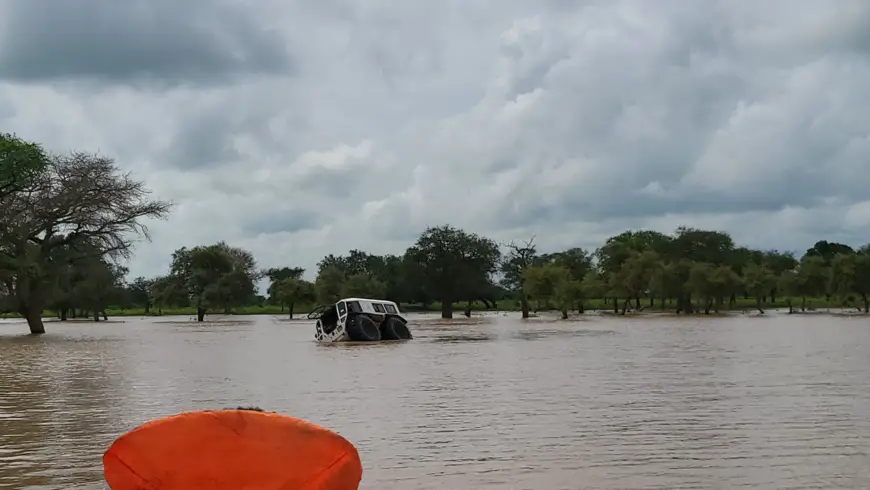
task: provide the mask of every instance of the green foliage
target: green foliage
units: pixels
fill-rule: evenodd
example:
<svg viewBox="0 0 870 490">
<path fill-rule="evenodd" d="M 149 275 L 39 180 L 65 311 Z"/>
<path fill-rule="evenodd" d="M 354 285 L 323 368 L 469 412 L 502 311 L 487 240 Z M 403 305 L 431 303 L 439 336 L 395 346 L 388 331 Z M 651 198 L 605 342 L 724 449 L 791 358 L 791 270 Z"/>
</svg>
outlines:
<svg viewBox="0 0 870 490">
<path fill-rule="evenodd" d="M 524 273 L 524 288 L 532 298 L 546 302 L 552 302 L 562 314 L 562 318 L 567 318 L 569 309 L 584 297 L 582 283 L 573 277 L 571 269 L 559 264 L 551 262 L 528 268 Z"/>
<path fill-rule="evenodd" d="M 143 308 L 143 291 L 149 290 L 148 300 L 162 312 L 185 307 L 217 308 L 237 312 L 293 312 L 346 297 L 387 298 L 412 309 L 442 308 L 442 316 L 451 317 L 454 304 L 467 304 L 477 308 L 518 308 L 528 315 L 530 299 L 540 307 L 560 309 L 565 317 L 571 309 L 583 312 L 587 307 L 604 308 L 625 314 L 629 309 L 670 308 L 680 313 L 708 313 L 751 305 L 761 311 L 769 305 L 795 307 L 792 298 L 799 298 L 801 310 L 820 297 L 833 296 L 841 304 L 866 308 L 870 282 L 870 248 L 853 249 L 820 242 L 798 261 L 790 252 L 737 247 L 725 232 L 680 227 L 671 235 L 645 230 L 629 231 L 610 238 L 594 254 L 578 247 L 539 255 L 533 238 L 523 243 L 505 245 L 504 257 L 494 241 L 448 226 L 426 229 L 404 255 L 374 255 L 355 249 L 344 255 L 326 255 L 318 264 L 315 282 L 306 282 L 303 268 L 285 266 L 266 270 L 261 275 L 270 279 L 266 304 L 253 293 L 253 257 L 223 244 L 175 251 L 169 275 L 149 283 L 140 277 L 127 287 L 129 302 Z M 846 251 L 826 259 L 825 250 Z"/>
<path fill-rule="evenodd" d="M 119 259 L 129 257 L 136 239 L 148 236 L 143 221 L 148 218 L 166 218 L 170 203 L 152 200 L 144 185 L 119 169 L 110 158 L 75 152 L 64 155 L 49 155 L 38 145 L 7 134 L 0 134 L 0 296 L 3 307 L 25 317 L 32 333 L 44 333 L 41 311 L 48 306 L 54 306 L 64 313 L 72 303 L 96 313 L 108 303 L 122 301 L 120 278 L 126 271 L 118 266 Z"/>
<path fill-rule="evenodd" d="M 357 297 L 380 298 L 384 296 L 386 289 L 386 285 L 375 277 L 365 273 L 358 273 L 348 277 L 344 283 L 342 297 Z"/>
<path fill-rule="evenodd" d="M 40 145 L 35 143 L 26 141 L 12 134 L 0 133 L 0 204 L 8 204 L 7 199 L 14 197 L 16 192 L 32 188 L 37 179 L 43 175 L 49 166 L 49 159 L 46 153 Z"/>
<path fill-rule="evenodd" d="M 831 260 L 830 275 L 830 290 L 846 303 L 851 294 L 861 298 L 861 303 L 865 314 L 870 310 L 870 265 L 870 255 L 865 248 L 858 253 L 837 255 Z"/>
<path fill-rule="evenodd" d="M 473 297 L 487 294 L 492 288 L 492 276 L 496 271 L 502 255 L 495 241 L 445 225 L 438 227 L 431 227 L 425 230 L 415 244 L 408 249 L 405 255 L 405 260 L 416 264 L 418 276 L 426 291 L 431 295 L 441 299 L 446 308 L 442 312 L 442 317 L 451 318 L 453 300 Z"/>
<path fill-rule="evenodd" d="M 296 304 L 311 303 L 315 298 L 314 284 L 292 275 L 277 280 L 270 285 L 270 297 L 274 298 L 278 304 L 287 306 L 289 310 L 289 315 L 292 319 Z"/>
<path fill-rule="evenodd" d="M 346 279 L 345 272 L 337 265 L 330 264 L 321 268 L 314 285 L 317 300 L 322 303 L 333 303 L 339 300 L 343 295 L 344 283 Z"/>
<path fill-rule="evenodd" d="M 263 273 L 258 270 L 252 254 L 245 250 L 229 246 L 224 241 L 213 245 L 178 249 L 173 253 L 170 272 L 165 281 L 159 285 L 157 297 L 154 302 L 162 306 L 177 306 L 170 302 L 186 300 L 195 305 L 198 311 L 198 320 L 202 322 L 207 309 L 220 309 L 227 313 L 234 307 L 250 304 L 256 294 L 255 282 L 261 278 Z"/>
</svg>

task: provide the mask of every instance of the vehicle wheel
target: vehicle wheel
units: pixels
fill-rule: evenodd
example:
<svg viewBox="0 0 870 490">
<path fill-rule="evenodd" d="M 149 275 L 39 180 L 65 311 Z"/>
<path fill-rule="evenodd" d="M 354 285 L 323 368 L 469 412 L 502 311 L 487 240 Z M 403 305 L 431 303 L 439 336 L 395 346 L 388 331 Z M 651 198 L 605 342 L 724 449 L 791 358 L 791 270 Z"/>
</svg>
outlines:
<svg viewBox="0 0 870 490">
<path fill-rule="evenodd" d="M 346 331 L 351 341 L 377 341 L 381 340 L 381 333 L 377 326 L 372 319 L 364 315 L 358 315 L 349 320 L 346 326 Z"/>
<path fill-rule="evenodd" d="M 402 340 L 411 339 L 412 335 L 404 322 L 397 318 L 393 317 L 388 317 L 383 323 L 380 328 L 381 330 L 381 337 L 385 340 Z"/>
</svg>

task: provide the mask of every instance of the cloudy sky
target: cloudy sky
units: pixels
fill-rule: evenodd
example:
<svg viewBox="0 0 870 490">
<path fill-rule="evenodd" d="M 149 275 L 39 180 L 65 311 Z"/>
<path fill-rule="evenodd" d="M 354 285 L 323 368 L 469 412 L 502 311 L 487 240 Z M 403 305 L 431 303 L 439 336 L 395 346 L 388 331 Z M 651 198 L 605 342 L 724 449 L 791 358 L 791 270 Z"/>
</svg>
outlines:
<svg viewBox="0 0 870 490">
<path fill-rule="evenodd" d="M 5 0 L 0 3 L 0 129 L 42 142 L 53 151 L 80 149 L 108 154 L 149 184 L 157 196 L 177 203 L 170 220 L 152 225 L 153 243 L 139 245 L 130 272 L 148 276 L 165 272 L 173 249 L 223 240 L 254 252 L 262 266 L 297 265 L 312 269 L 321 256 L 357 248 L 377 253 L 402 252 L 426 226 L 448 223 L 504 241 L 534 235 L 544 251 L 573 246 L 595 247 L 611 234 L 642 226 L 670 232 L 680 224 L 728 230 L 738 242 L 757 247 L 803 250 L 822 237 L 854 244 L 870 242 L 870 4 L 867 0 L 655 1 L 376 0 L 258 1 L 222 0 Z"/>
</svg>

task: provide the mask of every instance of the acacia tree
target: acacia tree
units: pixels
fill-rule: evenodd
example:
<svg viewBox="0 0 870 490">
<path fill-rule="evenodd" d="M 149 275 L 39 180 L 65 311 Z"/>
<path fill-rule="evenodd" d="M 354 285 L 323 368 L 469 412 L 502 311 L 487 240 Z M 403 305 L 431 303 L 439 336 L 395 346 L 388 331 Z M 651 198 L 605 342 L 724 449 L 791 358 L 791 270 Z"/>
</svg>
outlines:
<svg viewBox="0 0 870 490">
<path fill-rule="evenodd" d="M 27 321 L 32 334 L 45 333 L 41 312 L 48 303 L 58 277 L 69 264 L 101 258 L 111 261 L 129 257 L 135 241 L 141 237 L 148 238 L 148 231 L 142 220 L 148 218 L 162 219 L 168 215 L 171 205 L 166 202 L 150 199 L 150 193 L 143 183 L 120 171 L 111 158 L 77 152 L 59 156 L 48 156 L 28 143 L 2 136 L 0 140 L 4 149 L 0 153 L 3 193 L 0 197 L 0 275 L 7 295 L 16 309 Z M 66 263 L 51 260 L 54 250 L 67 248 Z M 17 158 L 26 160 L 23 164 Z"/>
<path fill-rule="evenodd" d="M 358 297 L 381 298 L 385 295 L 386 289 L 386 285 L 377 278 L 372 275 L 366 274 L 355 274 L 346 278 L 342 290 L 342 297 Z"/>
<path fill-rule="evenodd" d="M 162 315 L 164 308 L 180 306 L 187 306 L 190 300 L 187 287 L 174 277 L 168 275 L 158 277 L 152 280 L 149 296 L 150 301 L 158 310 L 158 314 Z"/>
<path fill-rule="evenodd" d="M 445 225 L 438 227 L 430 227 L 423 232 L 415 244 L 406 251 L 406 260 L 418 264 L 425 286 L 442 302 L 442 318 L 453 318 L 453 302 L 457 299 L 473 297 L 483 285 L 490 283 L 490 277 L 496 270 L 501 255 L 496 243 L 489 239 L 457 229 L 449 225 Z"/>
<path fill-rule="evenodd" d="M 536 248 L 534 244 L 535 237 L 533 236 L 521 245 L 518 245 L 513 242 L 506 245 L 509 250 L 507 255 L 502 262 L 500 267 L 503 277 L 500 282 L 506 288 L 519 294 L 523 319 L 529 318 L 529 309 L 528 292 L 525 287 L 524 275 L 526 270 L 534 265 L 536 258 Z"/>
<path fill-rule="evenodd" d="M 224 241 L 208 246 L 199 246 L 189 249 L 185 247 L 177 250 L 173 253 L 169 276 L 175 288 L 184 290 L 197 309 L 197 321 L 202 322 L 209 308 L 222 308 L 227 314 L 232 307 L 242 305 L 252 299 L 256 291 L 255 282 L 261 278 L 262 272 L 258 270 L 253 255 L 248 251 L 227 245 Z"/>
<path fill-rule="evenodd" d="M 375 255 L 352 248 L 346 256 L 326 255 L 318 264 L 318 278 L 326 269 L 339 270 L 343 278 L 342 283 L 353 289 L 362 290 L 361 294 L 342 293 L 343 296 L 358 296 L 383 297 L 399 304 L 412 298 L 421 296 L 414 286 L 415 282 L 408 280 L 410 271 L 401 257 L 393 255 Z"/>
<path fill-rule="evenodd" d="M 289 312 L 289 318 L 293 319 L 295 305 L 304 301 L 311 302 L 314 298 L 314 285 L 311 283 L 302 279 L 294 277 L 286 277 L 273 284 L 275 289 L 270 288 L 270 294 L 283 305 L 287 304 Z"/>
<path fill-rule="evenodd" d="M 531 267 L 525 270 L 523 275 L 524 289 L 537 300 L 554 303 L 561 313 L 561 319 L 568 319 L 568 310 L 582 295 L 582 287 L 581 282 L 573 278 L 570 269 L 554 263 L 548 263 L 538 266 Z"/>
<path fill-rule="evenodd" d="M 652 251 L 632 252 L 622 264 L 618 271 L 610 275 L 610 285 L 614 296 L 622 296 L 626 298 L 620 313 L 625 314 L 632 299 L 635 299 L 635 307 L 639 306 L 639 298 L 648 291 L 654 278 L 661 266 L 658 255 Z M 616 311 L 616 303 L 613 310 Z"/>
<path fill-rule="evenodd" d="M 153 280 L 141 276 L 135 278 L 127 287 L 130 302 L 135 306 L 144 308 L 144 314 L 149 314 L 152 303 L 151 296 L 151 291 L 153 284 Z"/>
<path fill-rule="evenodd" d="M 794 292 L 801 297 L 801 310 L 806 311 L 808 297 L 819 297 L 824 296 L 830 299 L 829 279 L 830 273 L 823 257 L 815 255 L 805 255 L 800 262 L 794 280 Z"/>
<path fill-rule="evenodd" d="M 832 259 L 830 271 L 831 275 L 830 283 L 832 291 L 846 304 L 850 295 L 856 295 L 860 297 L 864 313 L 870 312 L 870 250 L 866 247 L 853 254 L 839 254 Z"/>
<path fill-rule="evenodd" d="M 123 277 L 127 273 L 127 269 L 100 258 L 92 258 L 82 264 L 79 270 L 80 275 L 72 291 L 73 304 L 83 307 L 91 312 L 94 321 L 99 321 L 102 313 L 103 319 L 107 318 L 105 311 L 108 305 L 119 298 L 123 287 Z"/>
<path fill-rule="evenodd" d="M 321 268 L 314 283 L 315 296 L 319 302 L 327 304 L 336 302 L 343 296 L 344 288 L 345 274 L 338 266 L 332 265 L 328 265 Z"/>
<path fill-rule="evenodd" d="M 761 314 L 765 314 L 762 305 L 762 298 L 769 294 L 770 290 L 776 286 L 778 278 L 765 266 L 752 263 L 745 268 L 743 280 L 746 291 L 756 299 L 756 308 Z"/>
<path fill-rule="evenodd" d="M 730 298 L 740 285 L 740 279 L 730 267 L 724 265 L 716 266 L 703 262 L 697 262 L 689 271 L 689 277 L 685 287 L 703 302 L 704 314 L 709 314 L 712 308 L 718 313 L 723 306 L 725 296 Z"/>
<path fill-rule="evenodd" d="M 12 134 L 0 133 L 0 202 L 6 203 L 5 199 L 15 196 L 19 192 L 29 190 L 38 178 L 42 176 L 49 165 L 49 157 L 40 144 L 26 141 Z M 4 205 L 0 210 L 5 209 Z"/>
<path fill-rule="evenodd" d="M 306 269 L 297 267 L 284 267 L 280 268 L 271 268 L 263 271 L 264 276 L 269 278 L 270 282 L 267 291 L 270 303 L 280 305 L 282 313 L 287 305 L 283 299 L 283 295 L 278 293 L 277 289 L 280 283 L 286 279 L 301 279 Z"/>
</svg>

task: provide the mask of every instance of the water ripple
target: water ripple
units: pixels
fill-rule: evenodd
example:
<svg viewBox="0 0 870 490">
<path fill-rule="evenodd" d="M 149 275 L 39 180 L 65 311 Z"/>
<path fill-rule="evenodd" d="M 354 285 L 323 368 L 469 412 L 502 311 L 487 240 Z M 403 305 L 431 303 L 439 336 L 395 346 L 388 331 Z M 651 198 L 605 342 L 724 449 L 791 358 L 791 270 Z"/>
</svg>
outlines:
<svg viewBox="0 0 870 490">
<path fill-rule="evenodd" d="M 414 341 L 371 345 L 314 345 L 309 323 L 262 316 L 194 324 L 182 318 L 165 320 L 128 319 L 120 323 L 50 323 L 48 336 L 21 336 L 24 324 L 0 321 L 0 487 L 31 490 L 102 489 L 100 455 L 116 436 L 146 420 L 184 410 L 254 404 L 307 419 L 338 431 L 357 445 L 365 465 L 362 489 L 519 489 L 870 488 L 870 328 L 861 320 L 818 316 L 792 317 L 772 314 L 762 322 L 751 318 L 697 319 L 592 317 L 566 323 L 544 316 L 528 321 L 493 315 L 446 321 L 422 315 L 414 324 Z"/>
</svg>

